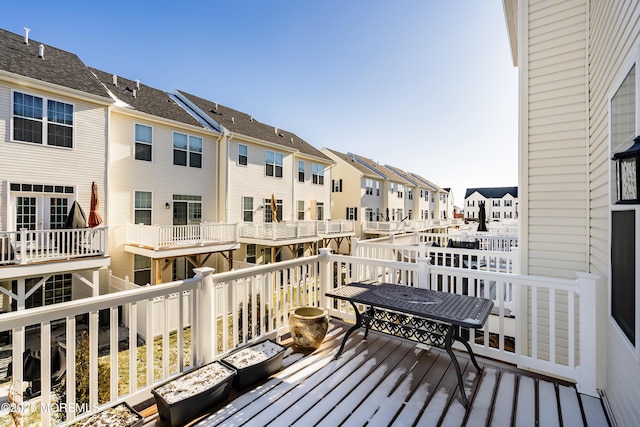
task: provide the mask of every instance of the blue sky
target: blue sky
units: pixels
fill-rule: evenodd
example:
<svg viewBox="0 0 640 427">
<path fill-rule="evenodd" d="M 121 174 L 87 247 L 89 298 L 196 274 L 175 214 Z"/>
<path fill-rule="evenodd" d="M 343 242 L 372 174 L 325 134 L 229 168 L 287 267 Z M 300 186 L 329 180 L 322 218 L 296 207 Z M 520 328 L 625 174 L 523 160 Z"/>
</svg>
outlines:
<svg viewBox="0 0 640 427">
<path fill-rule="evenodd" d="M 318 148 L 326 147 L 345 152 L 351 152 L 421 175 L 443 187 L 452 187 L 457 205 L 462 205 L 466 187 L 517 186 L 517 70 L 512 65 L 501 1 L 451 0 L 301 0 L 169 1 L 142 2 L 113 0 L 99 3 L 71 0 L 62 3 L 36 0 L 26 4 L 11 2 L 2 5 L 0 28 L 24 35 L 23 26 L 31 29 L 29 38 L 77 54 L 87 65 L 171 92 L 177 88 L 255 116 L 259 121 L 294 132 Z"/>
</svg>

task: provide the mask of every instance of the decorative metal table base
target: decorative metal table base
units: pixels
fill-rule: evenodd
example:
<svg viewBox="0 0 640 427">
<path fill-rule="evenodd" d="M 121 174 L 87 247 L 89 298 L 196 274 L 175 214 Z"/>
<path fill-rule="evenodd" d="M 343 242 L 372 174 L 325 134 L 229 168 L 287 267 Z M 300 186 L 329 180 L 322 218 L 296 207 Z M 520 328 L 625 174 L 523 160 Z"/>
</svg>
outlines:
<svg viewBox="0 0 640 427">
<path fill-rule="evenodd" d="M 472 362 L 478 372 L 482 370 L 478 364 L 469 343 L 459 335 L 460 326 L 435 321 L 391 311 L 378 309 L 371 306 L 363 313 L 359 311 L 355 303 L 350 301 L 356 314 L 356 322 L 346 333 L 335 359 L 339 358 L 344 349 L 347 340 L 350 334 L 361 327 L 365 327 L 365 340 L 370 329 L 394 336 L 445 349 L 451 359 L 456 371 L 460 393 L 465 406 L 469 405 L 464 388 L 464 384 L 460 367 L 452 349 L 453 342 L 458 341 L 466 347 Z"/>
</svg>

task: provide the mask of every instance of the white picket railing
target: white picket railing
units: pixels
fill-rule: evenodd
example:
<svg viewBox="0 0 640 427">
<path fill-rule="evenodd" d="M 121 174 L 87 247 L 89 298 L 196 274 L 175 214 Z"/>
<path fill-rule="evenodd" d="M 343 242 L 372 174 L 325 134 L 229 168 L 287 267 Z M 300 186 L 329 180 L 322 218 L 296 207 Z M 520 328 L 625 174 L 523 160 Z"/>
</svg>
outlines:
<svg viewBox="0 0 640 427">
<path fill-rule="evenodd" d="M 0 231 L 0 265 L 15 264 L 23 265 L 35 262 L 63 260 L 89 256 L 108 256 L 108 227 L 97 227 L 95 228 L 69 229 L 40 230 Z"/>
<path fill-rule="evenodd" d="M 325 296 L 326 291 L 342 284 L 357 281 L 372 281 L 422 287 L 491 298 L 496 308 L 483 329 L 468 332 L 469 339 L 475 353 L 575 381 L 580 392 L 596 395 L 595 380 L 595 277 L 581 273 L 576 280 L 535 277 L 470 269 L 431 265 L 428 258 L 419 256 L 412 262 L 336 255 L 323 248 L 320 255 L 215 274 L 208 268 L 196 269 L 196 278 L 172 283 L 146 287 L 34 309 L 0 315 L 0 333 L 11 331 L 13 338 L 13 378 L 17 389 L 24 389 L 21 363 L 27 335 L 26 326 L 40 325 L 39 348 L 48 349 L 56 342 L 50 323 L 59 319 L 66 320 L 65 337 L 77 336 L 76 318 L 88 317 L 90 404 L 104 405 L 123 400 L 133 404 L 148 397 L 152 387 L 193 367 L 224 356 L 228 352 L 248 342 L 287 333 L 289 310 L 301 305 L 325 306 L 333 316 L 352 321 L 354 314 L 349 305 Z M 121 320 L 128 329 L 129 349 L 135 354 L 140 331 L 147 337 L 161 337 L 160 356 L 155 367 L 153 345 L 146 346 L 146 361 L 142 362 L 129 357 L 129 389 L 119 392 L 118 357 L 118 333 L 108 333 L 108 350 L 100 339 L 99 312 L 108 311 L 108 331 L 117 331 Z M 67 402 L 75 403 L 75 360 L 77 345 L 75 340 L 67 340 Z M 42 379 L 42 402 L 50 400 L 52 380 L 45 375 Z M 171 332 L 184 331 L 189 326 L 190 342 L 179 332 L 173 349 L 170 343 Z M 98 385 L 109 380 L 109 396 L 98 398 Z M 106 358 L 111 368 L 108 377 L 97 378 Z M 51 369 L 49 358 L 42 357 L 42 373 Z M 141 362 L 146 374 L 142 380 L 135 375 Z M 146 310 L 143 332 L 138 312 Z M 49 414 L 43 413 L 43 426 L 50 425 Z M 169 361 L 172 351 L 176 360 Z"/>
<path fill-rule="evenodd" d="M 189 246 L 199 246 L 234 242 L 238 242 L 238 224 L 211 223 L 207 223 L 188 225 L 159 225 L 127 224 L 126 229 L 126 238 L 127 244 L 156 249 Z"/>
<path fill-rule="evenodd" d="M 272 241 L 314 237 L 318 237 L 318 221 L 287 221 L 285 222 L 241 223 L 239 234 L 240 238 L 244 238 L 266 240 L 274 240 Z"/>
<path fill-rule="evenodd" d="M 328 236 L 338 234 L 342 234 L 355 233 L 355 221 L 349 220 L 323 220 L 318 222 L 318 231 L 319 235 L 326 235 Z"/>
</svg>

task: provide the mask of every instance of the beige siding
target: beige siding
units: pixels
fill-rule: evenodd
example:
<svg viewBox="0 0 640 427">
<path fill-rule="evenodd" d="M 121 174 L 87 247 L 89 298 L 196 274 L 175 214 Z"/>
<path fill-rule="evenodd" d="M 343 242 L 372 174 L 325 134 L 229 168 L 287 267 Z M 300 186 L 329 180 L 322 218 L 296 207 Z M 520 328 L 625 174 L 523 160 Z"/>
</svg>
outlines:
<svg viewBox="0 0 640 427">
<path fill-rule="evenodd" d="M 583 1 L 569 1 L 557 2 L 530 2 L 529 9 L 525 11 L 528 28 L 528 55 L 521 67 L 527 66 L 527 139 L 521 152 L 528 167 L 527 185 L 524 194 L 528 194 L 525 216 L 528 220 L 528 251 L 523 255 L 527 262 L 528 273 L 575 278 L 575 271 L 587 270 L 585 252 L 586 248 L 587 206 L 585 201 L 587 192 L 587 99 L 585 93 L 587 79 L 586 72 L 587 10 Z"/>
<path fill-rule="evenodd" d="M 174 123 L 153 121 L 147 118 L 132 116 L 113 109 L 111 115 L 109 144 L 110 173 L 109 196 L 110 253 L 112 260 L 113 275 L 133 278 L 133 255 L 124 251 L 126 240 L 126 225 L 134 222 L 134 191 L 151 191 L 153 200 L 152 224 L 172 225 L 172 209 L 165 209 L 166 202 L 172 205 L 173 195 L 193 195 L 202 197 L 202 221 L 218 222 L 217 211 L 217 144 L 213 135 L 204 131 Z M 203 137 L 202 168 L 196 168 L 173 165 L 173 131 Z M 134 135 L 135 123 L 151 126 L 153 130 L 153 152 L 151 163 L 134 159 Z"/>
<path fill-rule="evenodd" d="M 610 180 L 611 153 L 609 145 L 609 105 L 611 96 L 628 70 L 632 60 L 637 59 L 640 37 L 640 7 L 638 2 L 621 2 L 591 2 L 590 19 L 591 34 L 590 53 L 591 58 L 590 69 L 590 156 L 589 161 L 590 185 L 590 270 L 601 277 L 598 290 L 598 337 L 601 343 L 598 354 L 599 366 L 606 366 L 606 377 L 599 376 L 599 381 L 605 388 L 618 425 L 640 425 L 640 402 L 637 397 L 640 380 L 640 365 L 637 358 L 608 315 L 608 304 L 610 221 Z"/>
</svg>

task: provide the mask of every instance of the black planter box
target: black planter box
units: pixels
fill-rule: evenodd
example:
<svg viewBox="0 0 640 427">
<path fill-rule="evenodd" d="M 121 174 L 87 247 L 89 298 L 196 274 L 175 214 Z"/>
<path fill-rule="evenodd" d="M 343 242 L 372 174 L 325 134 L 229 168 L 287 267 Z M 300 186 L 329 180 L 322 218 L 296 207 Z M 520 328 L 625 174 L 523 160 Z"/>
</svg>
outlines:
<svg viewBox="0 0 640 427">
<path fill-rule="evenodd" d="M 76 421 L 71 425 L 74 427 L 92 426 L 103 425 L 107 425 L 123 427 L 139 427 L 143 425 L 144 419 L 138 412 L 125 402 L 124 402 L 103 410 L 88 417 Z M 121 418 L 115 418 L 115 415 L 111 418 L 104 418 L 106 412 L 117 410 L 120 406 L 123 411 L 128 411 L 131 415 L 132 421 L 125 424 Z"/>
<path fill-rule="evenodd" d="M 284 355 L 286 348 L 271 340 L 267 340 L 244 348 L 237 351 L 221 360 L 226 365 L 237 371 L 237 375 L 234 381 L 234 385 L 239 389 L 243 389 L 264 379 L 277 372 L 281 369 Z M 242 352 L 253 348 L 268 341 L 273 346 L 278 347 L 277 353 L 267 359 L 258 362 L 250 365 L 240 367 L 234 365 L 234 362 L 227 360 L 237 355 Z"/>
<path fill-rule="evenodd" d="M 228 397 L 236 372 L 234 369 L 218 362 L 214 362 L 190 372 L 151 391 L 155 398 L 159 416 L 171 426 L 181 426 L 185 424 L 212 407 L 214 405 L 224 400 Z M 206 369 L 212 365 L 217 365 L 228 371 L 229 375 L 225 378 L 203 390 L 185 397 L 175 402 L 168 402 L 159 390 L 174 381 L 178 381 L 186 376 L 193 376 L 201 378 L 206 375 Z"/>
</svg>

